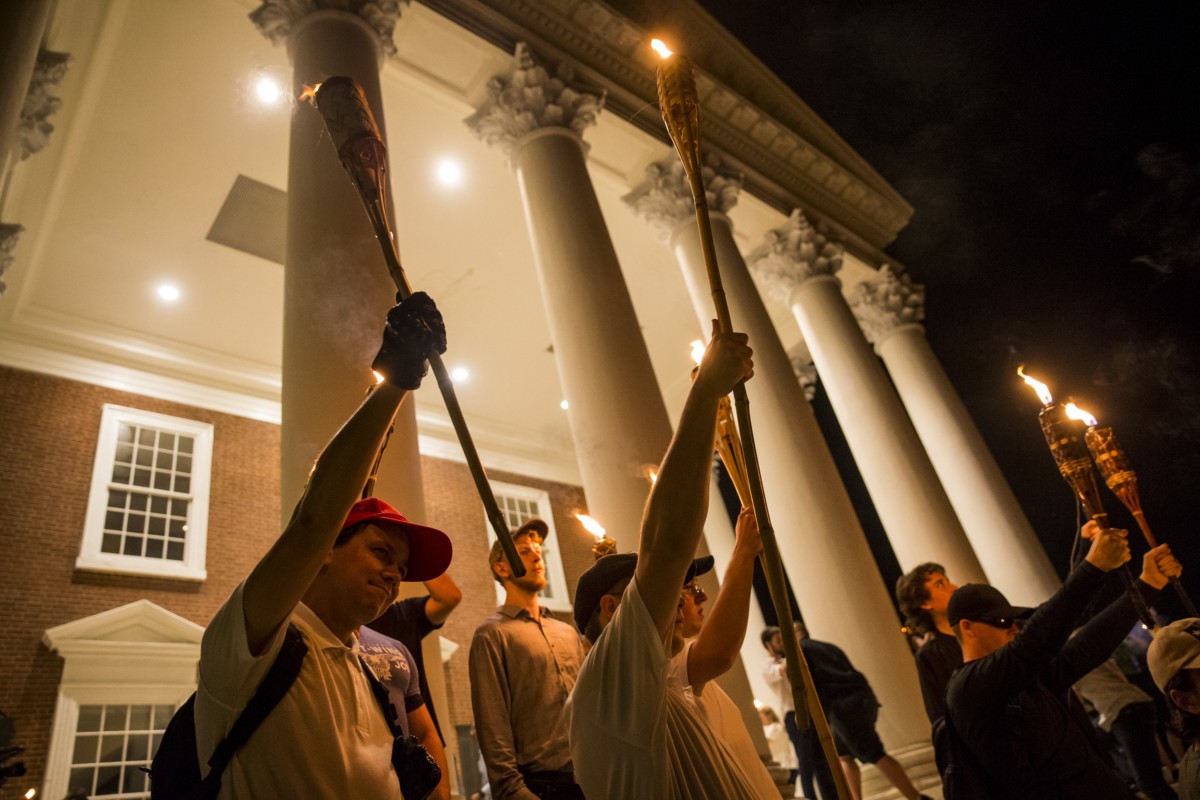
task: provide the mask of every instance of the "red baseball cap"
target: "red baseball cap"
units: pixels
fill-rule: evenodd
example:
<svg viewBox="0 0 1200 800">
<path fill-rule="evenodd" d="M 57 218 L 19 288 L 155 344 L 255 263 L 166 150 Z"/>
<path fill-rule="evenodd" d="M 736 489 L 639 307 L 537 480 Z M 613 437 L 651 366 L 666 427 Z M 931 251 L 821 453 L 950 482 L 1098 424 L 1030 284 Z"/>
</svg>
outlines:
<svg viewBox="0 0 1200 800">
<path fill-rule="evenodd" d="M 357 501 L 352 507 L 343 525 L 342 530 L 364 522 L 371 522 L 383 528 L 390 528 L 403 531 L 408 535 L 409 551 L 407 570 L 404 580 L 410 582 L 426 581 L 443 575 L 452 560 L 452 544 L 448 536 L 440 530 L 410 522 L 393 507 L 381 499 L 372 496 Z"/>
</svg>

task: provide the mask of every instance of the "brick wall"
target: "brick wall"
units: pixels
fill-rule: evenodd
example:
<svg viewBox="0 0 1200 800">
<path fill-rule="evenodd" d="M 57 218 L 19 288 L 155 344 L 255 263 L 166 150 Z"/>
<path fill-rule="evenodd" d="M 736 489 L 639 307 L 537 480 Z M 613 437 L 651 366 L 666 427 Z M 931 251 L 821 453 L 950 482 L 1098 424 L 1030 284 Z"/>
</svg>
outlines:
<svg viewBox="0 0 1200 800">
<path fill-rule="evenodd" d="M 7 610 L 0 638 L 0 708 L 13 716 L 29 775 L 0 789 L 0 800 L 19 797 L 27 786 L 40 786 L 63 662 L 40 642 L 46 629 L 145 598 L 203 626 L 279 534 L 279 428 L 270 424 L 29 372 L 0 367 L 0 541 L 4 546 L 0 572 L 0 608 Z M 102 408 L 106 402 L 211 423 L 215 429 L 207 556 L 208 579 L 204 583 L 84 572 L 76 569 Z M 466 655 L 474 628 L 496 609 L 496 594 L 487 566 L 488 537 L 482 508 L 465 464 L 424 457 L 422 461 L 428 519 L 451 535 L 456 550 L 450 573 L 463 590 L 464 600 L 441 633 L 461 646 L 448 664 L 449 739 L 453 725 L 472 723 Z M 567 582 L 571 592 L 580 574 L 592 563 L 591 538 L 570 514 L 585 507 L 581 488 L 496 471 L 492 478 L 549 492 Z"/>
<path fill-rule="evenodd" d="M 4 544 L 0 580 L 0 607 L 6 610 L 0 645 L 0 707 L 15 719 L 17 743 L 28 748 L 22 757 L 29 772 L 28 778 L 9 782 L 1 797 L 17 797 L 17 786 L 40 785 L 63 662 L 40 642 L 45 629 L 145 598 L 203 626 L 277 535 L 279 515 L 278 426 L 39 374 L 0 367 L 0 540 Z M 102 407 L 107 402 L 210 423 L 215 427 L 207 558 L 208 578 L 204 583 L 76 571 Z"/>
</svg>

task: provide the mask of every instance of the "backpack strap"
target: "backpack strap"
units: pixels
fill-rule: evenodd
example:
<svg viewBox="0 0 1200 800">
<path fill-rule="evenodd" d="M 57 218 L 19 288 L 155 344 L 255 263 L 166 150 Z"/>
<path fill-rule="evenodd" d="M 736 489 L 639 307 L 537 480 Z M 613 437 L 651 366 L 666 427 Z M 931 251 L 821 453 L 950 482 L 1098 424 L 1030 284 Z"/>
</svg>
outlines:
<svg viewBox="0 0 1200 800">
<path fill-rule="evenodd" d="M 274 662 L 226 736 L 217 746 L 208 762 L 210 770 L 202 782 L 203 787 L 219 788 L 222 774 L 234 756 L 287 693 L 297 678 L 308 649 L 298 629 L 289 621 L 281 648 Z"/>
</svg>

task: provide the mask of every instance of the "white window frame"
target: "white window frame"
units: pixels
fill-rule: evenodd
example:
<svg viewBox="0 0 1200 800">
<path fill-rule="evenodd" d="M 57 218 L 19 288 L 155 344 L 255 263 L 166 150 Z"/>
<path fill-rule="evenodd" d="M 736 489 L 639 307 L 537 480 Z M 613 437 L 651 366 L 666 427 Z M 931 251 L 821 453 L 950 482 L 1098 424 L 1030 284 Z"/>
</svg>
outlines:
<svg viewBox="0 0 1200 800">
<path fill-rule="evenodd" d="M 561 558 L 560 546 L 553 518 L 553 512 L 548 492 L 531 487 L 494 481 L 489 482 L 495 494 L 536 503 L 539 510 L 539 518 L 545 522 L 548 528 L 548 533 L 542 548 L 542 552 L 549 587 L 558 589 L 561 596 L 551 597 L 540 595 L 540 604 L 552 611 L 571 612 L 573 607 L 569 594 Z M 485 523 L 488 534 L 489 547 L 497 540 L 496 534 L 485 514 Z M 497 598 L 500 604 L 504 603 L 505 591 L 500 584 L 496 583 Z"/>
<path fill-rule="evenodd" d="M 48 630 L 42 635 L 45 647 L 63 658 L 62 676 L 52 726 L 40 797 L 55 798 L 64 796 L 67 791 L 80 711 L 82 705 L 171 705 L 178 708 L 195 689 L 203 628 L 144 599 Z"/>
<path fill-rule="evenodd" d="M 86 570 L 202 581 L 206 579 L 206 545 L 214 431 L 212 424 L 111 404 L 104 404 L 97 445 L 80 553 L 75 567 Z M 194 438 L 189 508 L 183 561 L 170 559 L 101 552 L 101 546 L 120 423 L 151 427 Z M 127 487 L 132 492 L 138 487 Z"/>
</svg>

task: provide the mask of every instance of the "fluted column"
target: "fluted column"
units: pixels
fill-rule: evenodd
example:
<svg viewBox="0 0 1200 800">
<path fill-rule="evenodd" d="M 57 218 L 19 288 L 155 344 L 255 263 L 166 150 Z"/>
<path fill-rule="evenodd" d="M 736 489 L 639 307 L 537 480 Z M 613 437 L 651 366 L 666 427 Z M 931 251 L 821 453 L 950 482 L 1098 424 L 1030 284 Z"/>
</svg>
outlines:
<svg viewBox="0 0 1200 800">
<path fill-rule="evenodd" d="M 764 486 L 783 561 L 802 613 L 814 637 L 837 642 L 868 677 L 882 702 L 880 730 L 890 745 L 899 746 L 927 739 L 929 728 L 923 716 L 915 667 L 897 624 L 895 611 L 834 463 L 783 346 L 734 239 L 731 223 L 724 213 L 736 202 L 741 181 L 708 167 L 704 174 L 712 217 L 714 241 L 734 328 L 748 333 L 755 353 L 755 377 L 747 384 Z M 650 167 L 647 180 L 625 200 L 657 229 L 676 257 L 695 307 L 699 330 L 707 331 L 714 313 L 691 196 L 677 158 Z M 760 669 L 766 651 L 749 647 L 747 669 Z"/>
<path fill-rule="evenodd" d="M 1040 543 L 987 446 L 928 343 L 921 322 L 924 317 L 924 287 L 912 283 L 910 277 L 885 264 L 874 279 L 857 286 L 850 304 L 867 338 L 882 359 L 974 549 L 983 564 L 989 581 L 1018 604 L 1035 606 L 1059 588 L 1059 580 Z"/>
<path fill-rule="evenodd" d="M 759 281 L 793 311 L 856 462 L 902 568 L 907 570 L 929 559 L 943 563 L 959 582 L 983 580 L 984 574 L 913 427 L 883 369 L 867 343 L 841 291 L 841 283 L 834 275 L 841 267 L 842 249 L 809 224 L 798 209 L 784 226 L 768 233 L 765 242 L 747 258 Z"/>
<path fill-rule="evenodd" d="M 582 133 L 595 121 L 604 97 L 574 88 L 569 69 L 560 69 L 555 77 L 537 64 L 524 44 L 518 44 L 511 73 L 491 79 L 488 101 L 466 123 L 479 138 L 507 152 L 519 186 L 560 379 L 569 404 L 568 417 L 589 509 L 616 538 L 620 550 L 635 550 L 648 484 L 639 472 L 644 465 L 659 463 L 671 438 L 671 426 L 613 245 L 587 171 Z"/>
</svg>

